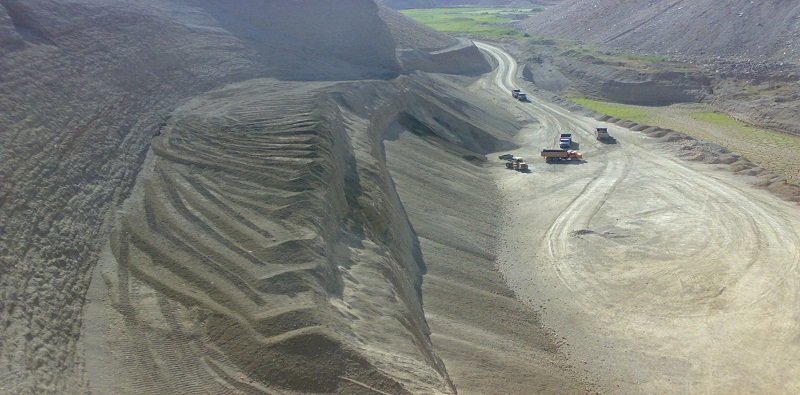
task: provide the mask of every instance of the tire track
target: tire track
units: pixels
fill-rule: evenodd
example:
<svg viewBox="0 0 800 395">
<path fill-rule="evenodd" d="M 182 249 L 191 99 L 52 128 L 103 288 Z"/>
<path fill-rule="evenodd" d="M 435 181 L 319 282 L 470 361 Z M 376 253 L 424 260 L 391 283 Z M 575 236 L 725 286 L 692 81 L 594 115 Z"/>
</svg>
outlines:
<svg viewBox="0 0 800 395">
<path fill-rule="evenodd" d="M 574 256 L 570 251 L 569 241 L 572 237 L 572 232 L 587 228 L 588 224 L 597 212 L 626 177 L 630 170 L 630 158 L 624 157 L 617 160 L 609 160 L 605 162 L 604 166 L 559 215 L 545 233 L 544 239 L 547 253 L 557 275 L 568 289 L 574 292 L 573 284 L 584 281 L 584 276 L 578 274 L 579 268 L 567 262 Z"/>
<path fill-rule="evenodd" d="M 691 388 L 708 393 L 792 393 L 800 391 L 800 279 L 800 215 L 796 207 L 745 184 L 743 179 L 708 166 L 685 162 L 641 134 L 610 124 L 620 144 L 611 146 L 591 145 L 593 154 L 581 169 L 594 169 L 591 181 L 575 167 L 548 168 L 540 172 L 535 165 L 530 180 L 501 180 L 507 195 L 503 199 L 512 218 L 505 232 L 507 245 L 498 255 L 504 266 L 506 279 L 520 297 L 542 310 L 543 322 L 565 337 L 572 360 L 587 367 L 597 379 L 619 393 L 675 393 Z M 588 131 L 604 123 L 571 115 L 568 111 L 532 98 L 533 104 L 514 106 L 541 121 L 542 129 L 525 129 L 519 139 L 525 149 L 549 141 L 556 129 L 578 131 L 586 142 L 594 140 Z M 502 89 L 514 86 L 506 79 L 515 64 L 497 48 L 485 49 L 500 65 L 492 80 Z M 531 234 L 525 237 L 516 234 L 522 226 Z"/>
</svg>

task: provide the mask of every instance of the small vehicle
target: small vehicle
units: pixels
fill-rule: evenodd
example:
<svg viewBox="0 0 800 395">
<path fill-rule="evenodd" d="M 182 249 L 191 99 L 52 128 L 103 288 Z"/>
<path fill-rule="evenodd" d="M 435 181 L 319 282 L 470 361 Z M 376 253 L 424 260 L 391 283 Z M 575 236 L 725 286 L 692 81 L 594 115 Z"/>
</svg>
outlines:
<svg viewBox="0 0 800 395">
<path fill-rule="evenodd" d="M 506 168 L 523 172 L 528 172 L 529 168 L 527 164 L 522 157 L 517 157 L 512 154 L 499 155 L 499 159 L 506 160 Z"/>
<path fill-rule="evenodd" d="M 524 162 L 523 158 L 519 157 L 516 157 L 512 160 L 510 160 L 506 162 L 506 167 L 509 169 L 525 172 L 529 170 L 526 162 Z"/>
<path fill-rule="evenodd" d="M 527 95 L 520 90 L 518 89 L 513 89 L 512 92 L 512 97 L 517 99 L 520 101 L 527 101 Z"/>
</svg>

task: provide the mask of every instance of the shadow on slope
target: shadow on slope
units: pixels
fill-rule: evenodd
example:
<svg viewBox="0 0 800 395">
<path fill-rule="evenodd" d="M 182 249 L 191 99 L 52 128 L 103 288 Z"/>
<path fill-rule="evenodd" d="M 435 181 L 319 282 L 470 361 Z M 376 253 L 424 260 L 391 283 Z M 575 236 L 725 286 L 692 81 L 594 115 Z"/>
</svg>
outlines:
<svg viewBox="0 0 800 395">
<path fill-rule="evenodd" d="M 383 79 L 395 77 L 401 71 L 395 56 L 395 42 L 388 27 L 378 14 L 378 7 L 372 0 L 324 0 L 268 1 L 236 0 L 221 2 L 206 0 L 190 0 L 191 3 L 205 10 L 225 29 L 256 50 L 261 61 L 271 70 L 270 76 L 285 80 L 341 80 L 375 78 Z"/>
</svg>

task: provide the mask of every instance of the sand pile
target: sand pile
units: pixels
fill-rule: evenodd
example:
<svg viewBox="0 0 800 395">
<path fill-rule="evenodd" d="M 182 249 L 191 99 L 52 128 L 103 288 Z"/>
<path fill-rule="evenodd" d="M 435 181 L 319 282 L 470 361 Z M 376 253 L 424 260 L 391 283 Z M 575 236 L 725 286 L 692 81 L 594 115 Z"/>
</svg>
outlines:
<svg viewBox="0 0 800 395">
<path fill-rule="evenodd" d="M 469 95 L 445 79 L 415 75 L 387 82 L 289 83 L 266 79 L 248 80 L 197 96 L 176 110 L 158 136 L 134 192 L 121 211 L 90 290 L 83 347 L 90 351 L 85 370 L 93 393 L 119 393 L 200 390 L 210 391 L 332 393 L 455 393 L 454 383 L 437 353 L 445 351 L 466 391 L 521 390 L 534 383 L 547 389 L 575 385 L 556 363 L 558 346 L 492 271 L 493 208 L 482 191 L 491 191 L 482 154 L 512 147 L 505 140 L 517 125 L 480 108 L 482 103 L 461 100 Z M 461 273 L 458 280 L 433 279 L 423 290 L 423 276 L 431 259 L 437 272 Z M 410 204 L 425 231 L 425 256 L 404 205 Z M 432 307 L 427 312 L 440 325 L 435 344 L 422 309 L 423 291 Z M 436 224 L 420 206 L 420 198 L 451 220 Z M 483 353 L 489 368 L 475 368 L 475 353 Z M 460 196 L 464 181 L 482 189 Z M 486 336 L 497 350 L 484 350 Z M 473 221 L 453 219 L 469 212 Z M 470 301 L 454 306 L 460 294 Z M 402 184 L 395 186 L 394 173 L 402 176 Z M 387 152 L 392 156 L 391 171 L 386 161 Z M 486 309 L 498 310 L 489 318 Z"/>
<path fill-rule="evenodd" d="M 83 359 L 76 347 L 82 324 L 81 313 L 89 277 L 107 229 L 102 227 L 107 210 L 126 198 L 152 139 L 173 107 L 185 98 L 220 84 L 252 76 L 259 69 L 243 50 L 243 45 L 228 34 L 190 34 L 188 27 L 136 9 L 101 6 L 88 2 L 4 1 L 0 3 L 0 75 L 0 280 L 0 320 L 3 330 L 0 340 L 0 375 L 4 384 L 0 392 L 80 392 L 84 385 Z"/>
<path fill-rule="evenodd" d="M 318 393 L 370 393 L 366 386 L 391 393 L 449 393 L 450 384 L 441 362 L 433 355 L 418 293 L 423 268 L 414 238 L 380 162 L 381 119 L 366 119 L 360 102 L 355 111 L 337 103 L 345 91 L 363 100 L 371 96 L 377 113 L 403 105 L 381 92 L 392 92 L 392 86 L 359 87 L 277 83 L 273 80 L 251 80 L 202 95 L 178 109 L 154 144 L 152 158 L 111 239 L 111 254 L 99 273 L 96 296 L 110 294 L 114 311 L 97 311 L 97 317 L 112 317 L 103 323 L 93 320 L 99 336 L 86 339 L 94 347 L 126 351 L 123 358 L 95 359 L 88 365 L 95 392 L 153 392 L 176 383 L 195 383 L 200 388 L 247 388 L 256 392 L 273 388 Z M 219 384 L 210 369 L 226 380 Z M 102 377 L 118 378 L 105 384 Z M 163 367 L 152 361 L 169 361 Z"/>
<path fill-rule="evenodd" d="M 208 1 L 0 1 L 0 158 L 0 233 L 0 319 L 4 330 L 0 342 L 0 391 L 79 393 L 89 388 L 109 388 L 104 380 L 119 380 L 120 391 L 177 392 L 216 388 L 244 392 L 265 390 L 260 386 L 355 393 L 371 385 L 390 391 L 450 392 L 446 371 L 431 351 L 418 292 L 421 268 L 413 247 L 413 239 L 386 178 L 379 172 L 378 137 L 370 136 L 357 145 L 350 131 L 378 134 L 382 128 L 369 122 L 394 115 L 371 115 L 379 83 L 362 97 L 354 110 L 339 110 L 334 97 L 348 89 L 317 83 L 285 84 L 273 79 L 253 80 L 252 92 L 234 82 L 271 77 L 321 81 L 394 77 L 402 72 L 392 31 L 371 1 L 234 2 L 223 8 Z M 161 134 L 126 212 L 114 210 L 131 194 L 154 136 Z M 360 298 L 365 318 L 348 312 L 349 296 L 380 291 Z M 97 270 L 91 299 L 85 298 L 94 267 L 104 247 L 103 270 Z M 347 265 L 364 260 L 366 273 L 349 273 Z M 101 367 L 115 376 L 93 376 Z M 321 370 L 318 381 L 307 373 Z M 371 41 L 358 40 L 367 31 Z"/>
</svg>

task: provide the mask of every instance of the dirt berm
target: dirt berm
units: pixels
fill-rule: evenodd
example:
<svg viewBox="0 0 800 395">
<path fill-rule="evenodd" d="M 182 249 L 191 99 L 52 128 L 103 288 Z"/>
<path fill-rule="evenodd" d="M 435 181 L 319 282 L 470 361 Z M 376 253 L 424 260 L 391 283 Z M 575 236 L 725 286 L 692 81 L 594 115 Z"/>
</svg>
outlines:
<svg viewBox="0 0 800 395">
<path fill-rule="evenodd" d="M 605 62 L 597 58 L 574 56 L 574 51 L 556 54 L 541 53 L 537 47 L 535 50 L 525 49 L 527 61 L 522 74 L 525 79 L 532 82 L 538 87 L 553 92 L 562 92 L 569 88 L 574 89 L 589 97 L 596 97 L 620 103 L 657 106 L 686 102 L 699 102 L 711 94 L 713 90 L 711 80 L 699 70 L 644 70 Z"/>
</svg>

